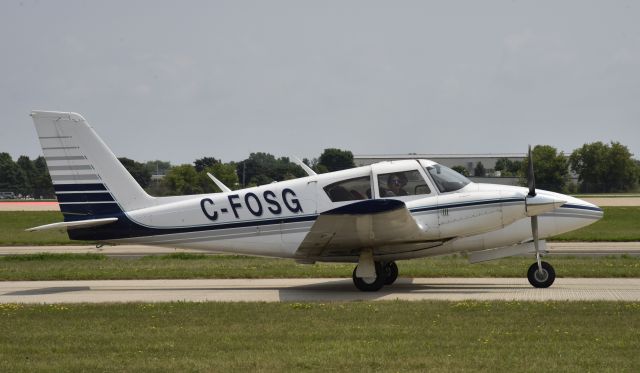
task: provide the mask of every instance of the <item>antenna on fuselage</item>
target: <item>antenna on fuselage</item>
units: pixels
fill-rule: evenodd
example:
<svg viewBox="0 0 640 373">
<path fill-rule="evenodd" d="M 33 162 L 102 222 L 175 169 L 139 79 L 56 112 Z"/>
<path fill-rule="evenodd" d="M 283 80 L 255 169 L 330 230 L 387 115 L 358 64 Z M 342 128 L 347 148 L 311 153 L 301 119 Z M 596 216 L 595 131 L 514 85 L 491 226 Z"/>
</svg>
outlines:
<svg viewBox="0 0 640 373">
<path fill-rule="evenodd" d="M 207 176 L 220 188 L 222 192 L 230 192 L 233 191 L 229 188 L 223 183 L 212 175 L 211 173 L 207 172 Z"/>
<path fill-rule="evenodd" d="M 304 170 L 308 175 L 309 176 L 313 176 L 318 174 L 315 172 L 297 157 L 292 157 L 292 160 Z"/>
</svg>

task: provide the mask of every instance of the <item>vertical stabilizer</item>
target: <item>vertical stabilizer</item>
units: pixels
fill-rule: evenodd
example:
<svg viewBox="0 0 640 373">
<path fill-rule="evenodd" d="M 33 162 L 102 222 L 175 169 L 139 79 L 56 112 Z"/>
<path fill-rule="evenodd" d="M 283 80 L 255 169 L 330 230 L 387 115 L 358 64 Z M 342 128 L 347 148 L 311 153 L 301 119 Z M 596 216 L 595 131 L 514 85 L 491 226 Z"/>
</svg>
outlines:
<svg viewBox="0 0 640 373">
<path fill-rule="evenodd" d="M 115 215 L 124 211 L 129 211 L 151 206 L 153 199 L 139 185 L 81 115 L 75 113 L 35 111 L 31 113 L 59 204 L 66 221 L 92 219 Z"/>
</svg>

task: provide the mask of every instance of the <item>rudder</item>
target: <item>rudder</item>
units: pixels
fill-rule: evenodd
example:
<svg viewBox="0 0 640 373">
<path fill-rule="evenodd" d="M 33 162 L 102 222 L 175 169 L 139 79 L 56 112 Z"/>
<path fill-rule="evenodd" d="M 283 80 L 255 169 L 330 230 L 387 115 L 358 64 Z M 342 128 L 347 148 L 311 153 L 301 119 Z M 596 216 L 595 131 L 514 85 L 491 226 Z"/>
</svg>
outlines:
<svg viewBox="0 0 640 373">
<path fill-rule="evenodd" d="M 67 112 L 33 111 L 32 116 L 60 207 L 66 221 L 93 219 L 117 215 L 124 212 L 151 206 L 153 199 L 139 185 L 81 115 Z"/>
</svg>

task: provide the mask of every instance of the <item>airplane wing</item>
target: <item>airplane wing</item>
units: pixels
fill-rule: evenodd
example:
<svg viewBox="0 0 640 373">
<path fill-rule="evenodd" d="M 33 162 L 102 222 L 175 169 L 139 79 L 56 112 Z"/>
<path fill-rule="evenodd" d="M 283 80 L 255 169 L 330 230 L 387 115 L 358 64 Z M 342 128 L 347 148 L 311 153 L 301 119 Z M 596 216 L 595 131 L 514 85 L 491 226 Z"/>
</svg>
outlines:
<svg viewBox="0 0 640 373">
<path fill-rule="evenodd" d="M 363 248 L 373 248 L 375 255 L 391 255 L 420 250 L 427 248 L 441 245 L 443 240 L 433 240 L 433 236 L 420 227 L 411 215 L 404 202 L 390 199 L 379 199 L 377 200 L 366 200 L 347 205 L 322 213 L 315 222 L 296 252 L 298 258 L 357 257 Z"/>
</svg>

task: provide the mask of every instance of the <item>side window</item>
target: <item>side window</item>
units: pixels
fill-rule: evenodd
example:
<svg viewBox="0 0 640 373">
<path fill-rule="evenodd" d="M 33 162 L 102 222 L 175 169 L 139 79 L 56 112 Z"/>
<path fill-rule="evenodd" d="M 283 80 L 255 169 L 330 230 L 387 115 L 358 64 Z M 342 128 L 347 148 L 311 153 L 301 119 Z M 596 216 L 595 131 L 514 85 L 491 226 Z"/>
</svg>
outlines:
<svg viewBox="0 0 640 373">
<path fill-rule="evenodd" d="M 388 197 L 405 196 L 431 194 L 431 192 L 428 186 L 418 170 L 412 170 L 408 171 L 398 172 L 378 175 L 378 184 L 380 191 L 380 198 Z"/>
<path fill-rule="evenodd" d="M 328 185 L 323 188 L 331 200 L 333 202 L 337 202 L 370 199 L 371 197 L 371 185 L 369 176 L 365 176 L 341 181 Z"/>
</svg>

